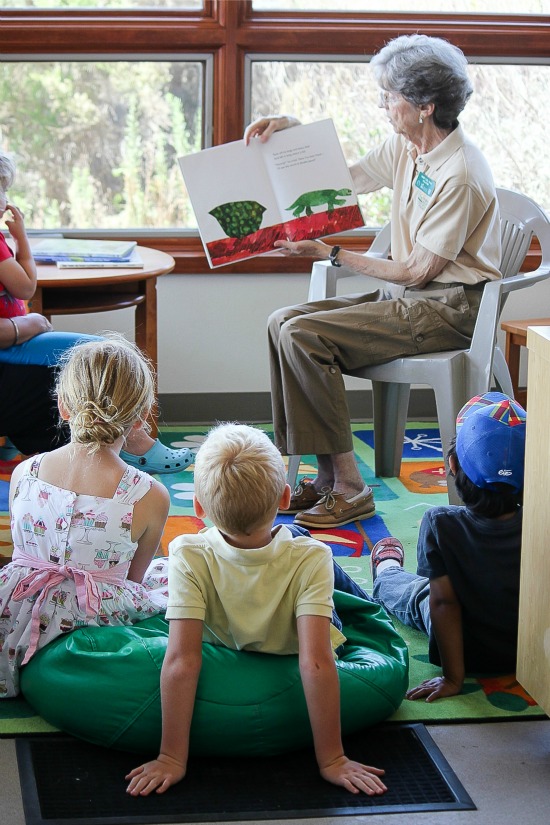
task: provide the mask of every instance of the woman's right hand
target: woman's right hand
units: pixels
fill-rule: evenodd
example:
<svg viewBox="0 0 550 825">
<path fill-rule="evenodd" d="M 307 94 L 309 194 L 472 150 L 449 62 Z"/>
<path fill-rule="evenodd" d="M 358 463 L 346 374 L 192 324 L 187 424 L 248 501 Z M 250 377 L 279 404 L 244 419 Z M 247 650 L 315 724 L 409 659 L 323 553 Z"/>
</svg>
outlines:
<svg viewBox="0 0 550 825">
<path fill-rule="evenodd" d="M 261 142 L 266 142 L 273 133 L 277 131 L 286 129 L 300 124 L 300 121 L 295 117 L 287 115 L 272 115 L 260 118 L 249 125 L 246 129 L 244 135 L 244 141 L 247 146 L 250 142 L 251 138 L 258 137 Z"/>
<path fill-rule="evenodd" d="M 53 328 L 51 324 L 43 315 L 36 313 L 30 313 L 24 316 L 18 316 L 12 320 L 17 325 L 19 334 L 17 343 L 21 344 L 40 334 L 52 331 Z M 14 345 L 14 329 L 12 321 L 6 317 L 0 320 L 0 349 L 7 349 Z"/>
</svg>

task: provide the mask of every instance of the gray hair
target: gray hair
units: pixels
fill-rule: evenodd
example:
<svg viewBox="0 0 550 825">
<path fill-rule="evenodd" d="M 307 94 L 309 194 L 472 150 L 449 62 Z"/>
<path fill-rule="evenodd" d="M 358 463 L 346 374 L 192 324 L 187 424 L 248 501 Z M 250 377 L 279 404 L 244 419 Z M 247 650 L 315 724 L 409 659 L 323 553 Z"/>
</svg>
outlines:
<svg viewBox="0 0 550 825">
<path fill-rule="evenodd" d="M 473 91 L 467 70 L 467 61 L 462 51 L 444 39 L 417 34 L 400 36 L 390 41 L 371 59 L 371 65 L 378 83 L 384 89 L 399 93 L 410 102 L 418 106 L 434 103 L 433 119 L 436 126 L 443 128 L 456 127 L 458 116 L 465 106 Z"/>
<path fill-rule="evenodd" d="M 0 189 L 5 192 L 12 186 L 15 178 L 15 173 L 16 169 L 14 160 L 8 155 L 3 152 L 0 152 Z"/>
</svg>

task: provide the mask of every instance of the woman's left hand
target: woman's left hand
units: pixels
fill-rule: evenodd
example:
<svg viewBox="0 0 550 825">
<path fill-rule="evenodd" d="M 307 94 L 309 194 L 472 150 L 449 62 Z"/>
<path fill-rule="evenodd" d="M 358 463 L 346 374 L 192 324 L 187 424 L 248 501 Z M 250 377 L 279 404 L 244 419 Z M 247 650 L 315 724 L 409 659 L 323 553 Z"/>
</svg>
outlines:
<svg viewBox="0 0 550 825">
<path fill-rule="evenodd" d="M 328 259 L 331 247 L 320 241 L 309 240 L 296 242 L 286 241 L 275 241 L 274 246 L 280 250 L 285 256 L 305 256 L 323 259 Z"/>
</svg>

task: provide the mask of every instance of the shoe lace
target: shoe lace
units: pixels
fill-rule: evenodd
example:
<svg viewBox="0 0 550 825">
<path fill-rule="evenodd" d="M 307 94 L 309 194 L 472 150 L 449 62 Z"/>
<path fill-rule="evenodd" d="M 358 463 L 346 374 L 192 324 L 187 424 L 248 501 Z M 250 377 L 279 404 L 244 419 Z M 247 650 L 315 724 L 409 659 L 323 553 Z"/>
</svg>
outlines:
<svg viewBox="0 0 550 825">
<path fill-rule="evenodd" d="M 312 482 L 313 478 L 303 477 L 293 490 L 293 496 L 301 496 L 304 491 L 304 484 L 308 482 Z"/>
<path fill-rule="evenodd" d="M 322 498 L 318 501 L 317 505 L 323 504 L 328 512 L 333 509 L 336 503 L 336 500 L 330 487 L 323 487 L 321 491 L 323 495 Z"/>
</svg>

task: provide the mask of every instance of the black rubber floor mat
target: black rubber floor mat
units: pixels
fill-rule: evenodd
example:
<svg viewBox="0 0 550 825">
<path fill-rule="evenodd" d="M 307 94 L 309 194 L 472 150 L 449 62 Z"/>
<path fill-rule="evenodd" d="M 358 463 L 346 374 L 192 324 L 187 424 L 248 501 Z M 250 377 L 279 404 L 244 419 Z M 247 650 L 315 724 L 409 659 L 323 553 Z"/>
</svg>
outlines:
<svg viewBox="0 0 550 825">
<path fill-rule="evenodd" d="M 25 738 L 17 739 L 17 753 L 26 825 L 109 825 L 257 820 L 449 810 L 475 810 L 475 806 L 423 725 L 379 726 L 345 738 L 346 755 L 362 762 L 384 768 L 388 791 L 382 796 L 353 795 L 320 779 L 312 750 L 307 750 L 270 758 L 191 758 L 187 777 L 163 795 L 135 798 L 125 794 L 125 774 L 140 762 L 139 756 L 96 747 L 69 737 Z"/>
</svg>

